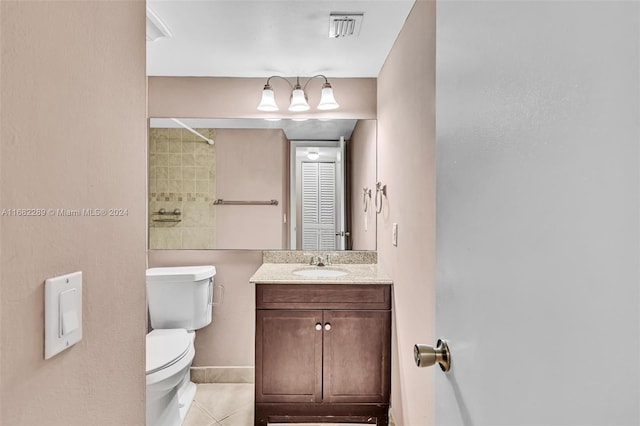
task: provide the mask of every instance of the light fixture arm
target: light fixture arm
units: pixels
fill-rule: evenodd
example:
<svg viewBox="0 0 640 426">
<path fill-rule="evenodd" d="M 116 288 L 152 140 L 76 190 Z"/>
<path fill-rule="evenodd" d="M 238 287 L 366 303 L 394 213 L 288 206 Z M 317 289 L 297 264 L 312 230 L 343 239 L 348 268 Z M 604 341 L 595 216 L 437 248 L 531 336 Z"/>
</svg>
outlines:
<svg viewBox="0 0 640 426">
<path fill-rule="evenodd" d="M 293 91 L 294 87 L 289 80 L 283 77 L 276 75 L 272 75 L 274 76 L 271 76 L 267 79 L 265 87 L 268 86 L 270 86 L 270 80 L 273 78 L 278 78 L 284 80 L 289 86 Z"/>
<path fill-rule="evenodd" d="M 305 91 L 307 86 L 311 80 L 320 77 L 318 78 L 323 78 L 325 81 L 324 85 L 330 84 L 329 83 L 327 77 L 321 74 L 319 74 L 309 78 L 308 79 L 303 87 L 303 91 L 304 89 Z"/>
<path fill-rule="evenodd" d="M 287 83 L 292 90 L 297 86 L 300 86 L 300 82 L 299 81 L 300 77 L 296 77 L 296 84 L 294 85 L 286 78 L 278 75 L 275 75 L 268 77 L 265 86 L 270 86 L 270 79 L 277 78 L 283 80 Z M 321 74 L 319 74 L 308 78 L 303 87 L 301 85 L 302 90 L 306 90 L 307 86 L 312 79 L 319 78 L 324 78 L 324 85 L 329 84 L 327 77 Z"/>
</svg>

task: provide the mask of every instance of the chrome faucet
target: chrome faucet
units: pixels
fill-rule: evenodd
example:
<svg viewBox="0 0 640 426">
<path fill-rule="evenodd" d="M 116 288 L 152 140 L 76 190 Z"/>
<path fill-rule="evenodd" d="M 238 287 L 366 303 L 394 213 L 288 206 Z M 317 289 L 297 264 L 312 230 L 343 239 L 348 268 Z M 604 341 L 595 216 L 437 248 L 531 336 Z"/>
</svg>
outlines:
<svg viewBox="0 0 640 426">
<path fill-rule="evenodd" d="M 311 255 L 309 265 L 322 267 L 331 265 L 330 257 L 329 253 L 324 255 L 316 255 L 318 256 Z"/>
</svg>

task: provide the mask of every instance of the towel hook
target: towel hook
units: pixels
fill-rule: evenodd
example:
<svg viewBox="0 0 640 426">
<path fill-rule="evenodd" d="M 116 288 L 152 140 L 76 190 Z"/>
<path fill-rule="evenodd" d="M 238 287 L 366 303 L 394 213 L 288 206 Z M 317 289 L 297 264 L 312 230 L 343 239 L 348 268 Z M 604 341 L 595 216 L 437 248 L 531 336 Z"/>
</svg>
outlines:
<svg viewBox="0 0 640 426">
<path fill-rule="evenodd" d="M 366 187 L 363 187 L 363 197 L 364 210 L 365 214 L 368 210 L 368 209 L 372 195 L 372 190 Z"/>
<path fill-rule="evenodd" d="M 386 191 L 387 186 L 382 184 L 381 182 L 377 182 L 376 187 L 375 205 L 376 209 L 376 213 L 378 213 L 378 214 L 382 212 L 383 204 L 383 195 L 385 198 L 387 194 Z M 378 201 L 378 197 L 379 199 L 381 201 Z"/>
</svg>

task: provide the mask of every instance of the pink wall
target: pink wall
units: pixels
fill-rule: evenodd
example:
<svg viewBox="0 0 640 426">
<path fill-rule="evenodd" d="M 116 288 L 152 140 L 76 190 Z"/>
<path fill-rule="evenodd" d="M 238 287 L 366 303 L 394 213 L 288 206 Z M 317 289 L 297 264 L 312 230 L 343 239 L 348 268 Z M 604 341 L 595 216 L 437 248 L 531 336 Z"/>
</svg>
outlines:
<svg viewBox="0 0 640 426">
<path fill-rule="evenodd" d="M 376 216 L 374 202 L 376 178 L 376 120 L 359 120 L 356 125 L 348 144 L 350 152 L 351 188 L 351 206 L 352 211 L 351 238 L 353 250 L 376 250 Z M 363 196 L 363 186 L 372 190 L 370 200 L 368 197 L 368 207 L 366 212 L 364 211 Z"/>
<path fill-rule="evenodd" d="M 435 267 L 435 78 L 435 1 L 417 0 L 378 77 L 378 179 L 387 185 L 387 199 L 378 220 L 377 248 L 379 261 L 394 281 L 394 313 L 392 395 L 392 409 L 398 425 L 420 426 L 433 424 L 433 369 L 417 369 L 413 360 L 413 344 L 418 343 L 435 343 L 434 329 L 435 289 L 434 281 Z M 398 247 L 391 245 L 392 223 L 399 225 Z"/>
<path fill-rule="evenodd" d="M 145 7 L 142 1 L 98 2 L 33 2 L 5 1 L 1 3 L 1 125 L 0 198 L 3 208 L 41 208 L 45 209 L 110 208 L 127 209 L 125 217 L 14 217 L 0 216 L 0 248 L 1 372 L 0 398 L 2 402 L 1 425 L 143 425 L 145 413 L 145 293 L 144 289 L 146 217 L 146 150 Z M 83 341 L 49 360 L 43 360 L 43 287 L 45 278 L 79 270 L 83 271 Z"/>
<path fill-rule="evenodd" d="M 283 118 L 301 117 L 318 118 L 351 118 L 376 119 L 376 78 L 346 78 L 330 79 L 336 99 L 341 106 L 338 110 L 323 112 L 312 109 L 306 113 L 291 114 L 286 109 L 290 92 L 285 82 L 273 80 L 272 84 L 280 110 L 276 113 L 267 113 L 256 110 L 266 78 L 177 77 L 149 77 L 149 117 L 223 118 L 260 118 L 273 116 Z M 310 105 L 318 105 L 322 80 L 316 79 L 310 83 L 307 91 Z"/>
<path fill-rule="evenodd" d="M 282 129 L 217 129 L 216 146 L 216 197 L 228 200 L 268 200 L 275 199 L 280 203 L 276 206 L 242 205 L 223 205 L 213 206 L 216 210 L 216 248 L 229 249 L 281 249 L 286 248 L 283 231 L 287 229 L 283 221 L 283 215 L 287 210 L 286 186 L 288 165 L 287 152 L 288 141 Z"/>
</svg>

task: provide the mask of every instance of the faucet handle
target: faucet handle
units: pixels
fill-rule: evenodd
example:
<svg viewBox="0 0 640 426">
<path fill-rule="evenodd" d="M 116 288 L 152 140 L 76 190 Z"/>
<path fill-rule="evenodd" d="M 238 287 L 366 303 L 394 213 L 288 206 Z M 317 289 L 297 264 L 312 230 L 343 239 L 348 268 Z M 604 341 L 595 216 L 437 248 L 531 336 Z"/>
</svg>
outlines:
<svg viewBox="0 0 640 426">
<path fill-rule="evenodd" d="M 325 265 L 329 266 L 330 264 L 331 266 L 331 256 L 330 254 L 326 254 L 325 257 L 325 262 L 324 260 Z"/>
<path fill-rule="evenodd" d="M 314 255 L 311 255 L 309 265 L 317 265 L 317 263 L 316 259 Z"/>
</svg>

